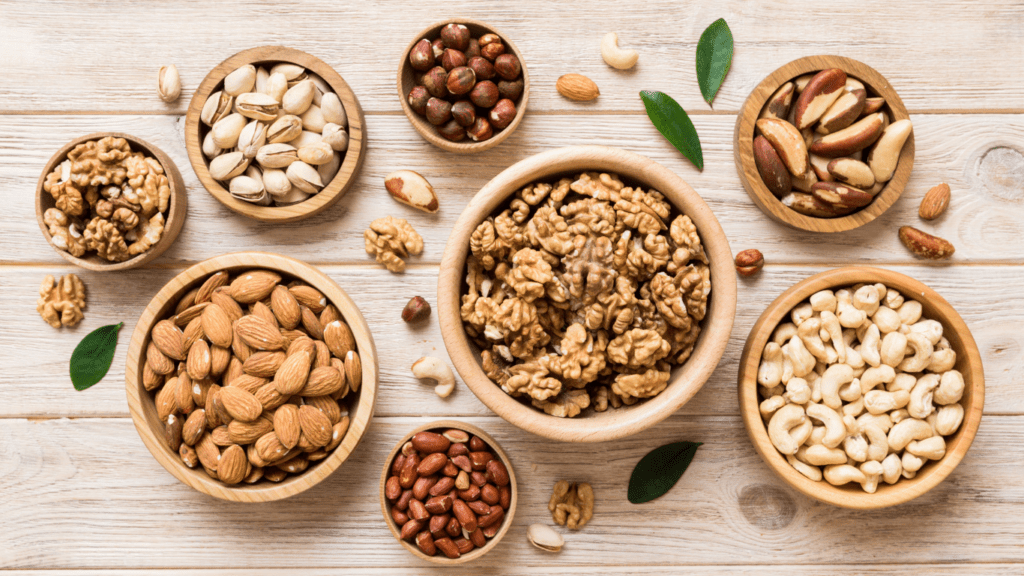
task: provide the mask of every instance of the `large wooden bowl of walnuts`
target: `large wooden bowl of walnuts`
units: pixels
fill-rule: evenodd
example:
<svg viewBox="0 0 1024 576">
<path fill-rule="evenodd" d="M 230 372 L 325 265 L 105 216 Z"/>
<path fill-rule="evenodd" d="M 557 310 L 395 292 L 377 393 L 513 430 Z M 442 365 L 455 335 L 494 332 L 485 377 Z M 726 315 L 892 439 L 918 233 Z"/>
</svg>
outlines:
<svg viewBox="0 0 1024 576">
<path fill-rule="evenodd" d="M 525 430 L 556 440 L 584 442 L 613 440 L 639 432 L 666 418 L 691 398 L 711 375 L 725 349 L 735 314 L 736 280 L 727 238 L 706 203 L 678 176 L 648 158 L 622 150 L 598 146 L 579 146 L 547 151 L 515 164 L 494 178 L 474 197 L 456 224 L 443 256 L 438 289 L 439 318 L 445 343 L 456 369 L 475 394 L 497 414 Z"/>
</svg>

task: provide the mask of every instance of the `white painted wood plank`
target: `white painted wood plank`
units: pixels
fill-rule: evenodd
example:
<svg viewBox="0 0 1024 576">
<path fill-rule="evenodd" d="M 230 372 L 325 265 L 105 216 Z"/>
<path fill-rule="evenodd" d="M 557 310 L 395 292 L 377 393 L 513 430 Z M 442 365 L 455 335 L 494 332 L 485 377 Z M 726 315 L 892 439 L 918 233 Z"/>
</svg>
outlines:
<svg viewBox="0 0 1024 576">
<path fill-rule="evenodd" d="M 496 417 L 466 419 L 489 430 L 509 454 L 520 482 L 520 500 L 513 526 L 501 545 L 473 566 L 478 574 L 511 566 L 575 567 L 586 574 L 590 567 L 643 564 L 694 566 L 713 564 L 766 565 L 904 563 L 1022 562 L 1024 488 L 1019 481 L 1024 465 L 1016 455 L 1024 438 L 1024 416 L 988 416 L 967 458 L 947 481 L 912 503 L 894 509 L 866 512 L 842 510 L 804 498 L 775 478 L 752 449 L 739 417 L 676 417 L 633 439 L 594 445 L 558 444 L 515 430 Z M 395 441 L 424 418 L 378 418 L 349 462 L 317 488 L 285 501 L 261 505 L 242 505 L 214 500 L 180 484 L 149 456 L 128 419 L 27 420 L 0 420 L 0 508 L 0 565 L 9 568 L 143 568 L 390 567 L 424 566 L 399 547 L 383 523 L 377 495 L 380 466 Z M 582 531 L 567 534 L 564 551 L 555 556 L 532 548 L 523 537 L 526 525 L 551 521 L 546 506 L 553 483 L 562 477 L 591 482 L 597 495 L 594 519 Z M 667 495 L 644 506 L 627 503 L 626 482 L 637 461 L 652 447 L 682 439 L 705 441 L 689 470 Z"/>
<path fill-rule="evenodd" d="M 650 575 L 751 576 L 791 576 L 818 575 L 826 573 L 851 574 L 862 574 L 866 576 L 916 576 L 922 573 L 937 576 L 969 574 L 976 576 L 996 576 L 1009 575 L 1018 576 L 1022 569 L 1022 564 L 936 564 L 927 563 L 894 565 L 849 565 L 839 564 L 756 566 L 722 565 L 658 566 L 653 565 L 587 566 L 585 574 L 592 575 L 640 576 Z M 283 567 L 259 569 L 174 569 L 175 576 L 270 576 L 277 575 L 300 576 L 393 576 L 395 568 L 307 568 Z M 138 576 L 166 573 L 158 570 L 17 570 L 3 571 L 4 576 Z M 578 576 L 581 569 L 576 567 L 551 566 L 544 564 L 529 566 L 517 564 L 501 567 L 500 574 L 508 576 Z M 402 567 L 402 576 L 430 576 L 442 574 L 479 574 L 480 568 L 474 565 L 445 568 L 429 566 L 425 562 L 419 566 Z"/>
<path fill-rule="evenodd" d="M 282 43 L 318 55 L 346 78 L 367 111 L 399 111 L 394 79 L 403 49 L 418 31 L 449 14 L 479 18 L 503 30 L 523 50 L 534 86 L 530 104 L 531 110 L 643 110 L 636 92 L 642 89 L 662 90 L 674 96 L 687 110 L 708 111 L 696 84 L 695 47 L 703 28 L 721 16 L 727 19 L 737 44 L 732 68 L 715 102 L 715 110 L 737 111 L 753 87 L 771 71 L 798 57 L 819 54 L 838 54 L 862 60 L 885 74 L 910 109 L 1024 109 L 1024 41 L 1024 6 L 1013 0 L 987 1 L 983 9 L 966 0 L 887 2 L 883 0 L 853 0 L 812 4 L 795 1 L 766 4 L 734 0 L 706 6 L 695 0 L 661 0 L 623 4 L 614 0 L 591 1 L 583 9 L 539 0 L 499 3 L 476 0 L 445 3 L 444 7 L 398 1 L 350 3 L 296 1 L 164 2 L 157 0 L 121 4 L 114 17 L 103 3 L 68 0 L 40 5 L 10 1 L 0 4 L 0 49 L 5 69 L 0 81 L 0 110 L 183 112 L 196 86 L 213 66 L 243 48 Z M 553 88 L 556 78 L 568 72 L 587 74 L 601 86 L 601 97 L 592 105 L 578 105 L 559 97 Z M 640 51 L 639 65 L 627 73 L 605 66 L 599 55 L 600 38 L 608 31 L 618 31 L 622 45 Z M 155 87 L 158 67 L 174 62 L 181 72 L 184 89 L 178 104 L 168 106 L 158 99 Z M 80 33 L 74 39 L 67 36 L 69 26 Z"/>
<path fill-rule="evenodd" d="M 1024 188 L 1024 115 L 916 115 L 917 152 L 914 171 L 903 197 L 883 217 L 853 232 L 826 235 L 795 231 L 769 220 L 751 201 L 739 181 L 732 154 L 733 116 L 704 116 L 693 118 L 704 143 L 705 169 L 701 174 L 654 129 L 645 116 L 539 116 L 528 117 L 507 142 L 492 150 L 472 156 L 451 155 L 422 142 L 403 116 L 368 117 L 369 155 L 357 182 L 337 206 L 314 218 L 289 225 L 266 225 L 233 213 L 206 192 L 191 169 L 183 143 L 183 124 L 179 116 L 0 116 L 0 198 L 9 199 L 0 215 L 0 263 L 64 262 L 45 241 L 35 221 L 33 193 L 42 168 L 53 152 L 73 137 L 97 131 L 119 130 L 134 134 L 160 147 L 174 159 L 189 189 L 188 219 L 178 240 L 156 264 L 201 260 L 224 252 L 245 249 L 271 250 L 316 262 L 369 264 L 361 234 L 373 219 L 387 213 L 407 218 L 425 238 L 425 253 L 412 262 L 438 263 L 452 226 L 471 197 L 494 176 L 513 163 L 544 150 L 574 144 L 608 144 L 647 155 L 677 173 L 701 194 L 719 219 L 735 252 L 752 246 L 762 249 L 769 261 L 826 263 L 915 262 L 914 257 L 897 241 L 896 228 L 907 223 L 947 238 L 958 248 L 953 262 L 1024 262 L 1024 200 L 1019 191 Z M 440 196 L 441 210 L 431 216 L 399 204 L 385 194 L 383 176 L 396 169 L 416 169 L 430 180 Z M 918 204 L 926 191 L 943 180 L 954 190 L 949 213 L 930 224 L 917 218 Z"/>
<path fill-rule="evenodd" d="M 70 273 L 71 267 L 0 267 L 0 317 L 5 318 L 0 335 L 0 389 L 17 390 L 0 403 L 0 417 L 127 416 L 123 381 L 126 349 L 134 324 L 149 300 L 179 270 L 140 270 L 114 275 L 86 272 L 79 273 L 89 290 L 87 315 L 80 327 L 58 331 L 43 322 L 35 312 L 36 288 L 44 275 Z M 461 381 L 452 397 L 442 400 L 412 376 L 408 367 L 423 354 L 448 358 L 434 314 L 427 325 L 411 327 L 400 320 L 401 309 L 412 295 L 421 295 L 436 306 L 436 267 L 423 267 L 395 277 L 381 268 L 324 266 L 323 271 L 345 288 L 362 311 L 374 335 L 382 371 L 376 413 L 385 416 L 489 415 L 489 411 Z M 1024 397 L 1019 393 L 1024 380 L 1018 367 L 1024 363 L 1024 338 L 1019 330 L 1024 321 L 1024 296 L 1019 289 L 1021 266 L 966 266 L 949 268 L 925 267 L 893 267 L 930 285 L 951 302 L 971 328 L 982 355 L 987 377 L 986 413 L 1024 413 Z M 736 388 L 737 366 L 749 329 L 770 302 L 792 284 L 824 268 L 768 265 L 759 277 L 739 281 L 739 304 L 734 328 L 723 359 L 705 387 L 680 411 L 686 415 L 738 415 Z M 67 361 L 79 339 L 98 326 L 125 321 L 112 369 L 103 382 L 84 392 L 75 392 L 67 376 Z"/>
</svg>

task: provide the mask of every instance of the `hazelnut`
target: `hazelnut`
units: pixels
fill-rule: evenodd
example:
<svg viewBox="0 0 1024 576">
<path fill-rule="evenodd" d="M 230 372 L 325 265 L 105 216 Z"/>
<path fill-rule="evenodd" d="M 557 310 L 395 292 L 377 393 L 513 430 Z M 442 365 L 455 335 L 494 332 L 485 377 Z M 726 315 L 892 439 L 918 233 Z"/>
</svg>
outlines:
<svg viewBox="0 0 1024 576">
<path fill-rule="evenodd" d="M 441 63 L 442 67 L 449 71 L 455 68 L 467 65 L 467 59 L 464 53 L 458 50 L 450 49 L 445 49 L 441 58 Z"/>
<path fill-rule="evenodd" d="M 469 96 L 471 101 L 476 105 L 482 108 L 489 108 L 494 106 L 500 98 L 499 89 L 491 80 L 484 80 L 476 84 L 471 91 Z"/>
<path fill-rule="evenodd" d="M 446 84 L 448 73 L 442 66 L 436 66 L 427 72 L 423 77 L 422 81 L 424 86 L 432 96 L 439 98 L 446 98 L 449 94 Z"/>
<path fill-rule="evenodd" d="M 482 57 L 478 56 L 469 59 L 468 63 L 468 67 L 473 70 L 478 81 L 489 80 L 494 77 L 495 73 L 494 64 Z"/>
<path fill-rule="evenodd" d="M 471 59 L 480 56 L 480 46 L 478 40 L 472 38 L 469 43 L 469 47 L 465 51 L 467 59 Z"/>
<path fill-rule="evenodd" d="M 487 119 L 481 116 L 476 118 L 472 126 L 468 128 L 467 133 L 470 138 L 474 141 L 482 141 L 490 138 L 493 134 L 493 130 L 490 123 Z"/>
<path fill-rule="evenodd" d="M 499 41 L 484 45 L 481 45 L 481 56 L 493 62 L 496 58 L 505 52 L 505 46 Z"/>
<path fill-rule="evenodd" d="M 751 276 L 759 272 L 764 267 L 764 258 L 761 252 L 756 249 L 748 249 L 740 252 L 736 255 L 734 263 L 738 274 L 745 277 Z"/>
<path fill-rule="evenodd" d="M 499 100 L 491 110 L 489 116 L 490 121 L 493 127 L 499 129 L 504 129 L 512 122 L 516 115 L 516 111 L 515 104 L 508 98 Z"/>
<path fill-rule="evenodd" d="M 457 142 L 465 138 L 466 132 L 465 127 L 460 126 L 456 121 L 452 120 L 441 126 L 439 126 L 437 130 L 440 135 L 450 141 Z"/>
<path fill-rule="evenodd" d="M 474 106 L 469 100 L 461 100 L 452 105 L 451 110 L 452 118 L 460 125 L 467 128 L 473 124 L 476 118 L 476 111 Z"/>
<path fill-rule="evenodd" d="M 500 39 L 497 35 L 492 33 L 488 33 L 481 36 L 478 40 L 479 45 L 481 49 L 485 46 L 489 44 L 497 42 L 500 43 Z"/>
<path fill-rule="evenodd" d="M 521 66 L 517 57 L 512 54 L 501 54 L 494 60 L 494 69 L 499 76 L 506 80 L 513 80 L 519 76 L 521 72 Z"/>
<path fill-rule="evenodd" d="M 448 74 L 446 82 L 447 90 L 452 94 L 459 95 L 468 93 L 472 89 L 476 82 L 475 73 L 469 68 L 465 66 L 461 66 L 453 69 Z"/>
<path fill-rule="evenodd" d="M 427 102 L 430 98 L 430 94 L 424 86 L 415 86 L 409 93 L 408 98 L 408 102 L 410 106 L 415 112 L 421 116 L 425 114 Z"/>
<path fill-rule="evenodd" d="M 431 46 L 435 59 L 438 59 L 442 57 L 445 47 L 441 39 L 439 38 L 431 42 Z"/>
<path fill-rule="evenodd" d="M 515 101 L 522 95 L 524 88 L 524 83 L 523 79 L 517 79 L 519 80 L 509 81 L 505 80 L 499 81 L 497 86 L 500 97 L 509 99 Z"/>
<path fill-rule="evenodd" d="M 430 314 L 431 308 L 428 302 L 420 296 L 415 296 L 407 303 L 402 312 L 402 319 L 407 323 L 413 323 L 427 318 Z"/>
<path fill-rule="evenodd" d="M 425 114 L 427 121 L 436 126 L 440 126 L 452 118 L 452 104 L 445 100 L 434 97 L 430 97 L 426 105 Z"/>
<path fill-rule="evenodd" d="M 418 71 L 427 71 L 434 65 L 435 59 L 431 46 L 430 41 L 426 39 L 422 39 L 410 50 L 409 59 L 412 68 Z"/>
<path fill-rule="evenodd" d="M 457 50 L 464 51 L 469 47 L 470 33 L 467 27 L 460 24 L 450 23 L 443 27 L 440 32 L 440 38 L 446 48 L 453 48 Z"/>
</svg>

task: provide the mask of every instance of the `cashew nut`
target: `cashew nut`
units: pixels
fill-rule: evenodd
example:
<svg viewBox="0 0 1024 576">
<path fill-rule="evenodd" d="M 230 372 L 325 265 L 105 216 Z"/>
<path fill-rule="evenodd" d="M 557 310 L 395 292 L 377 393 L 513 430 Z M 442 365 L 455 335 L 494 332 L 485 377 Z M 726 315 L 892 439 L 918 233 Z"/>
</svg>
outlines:
<svg viewBox="0 0 1024 576">
<path fill-rule="evenodd" d="M 811 387 L 811 401 L 817 403 L 821 402 L 821 377 L 817 372 L 813 372 L 808 375 L 806 379 Z"/>
<path fill-rule="evenodd" d="M 635 50 L 619 48 L 617 34 L 614 32 L 608 32 L 603 38 L 601 44 L 601 55 L 605 62 L 610 66 L 617 69 L 623 70 L 632 68 L 638 61 L 639 55 Z"/>
<path fill-rule="evenodd" d="M 880 346 L 881 338 L 879 328 L 874 324 L 868 323 L 867 328 L 861 340 L 860 353 L 865 362 L 872 367 L 881 365 L 880 352 Z"/>
<path fill-rule="evenodd" d="M 903 409 L 893 410 L 889 415 L 891 420 L 894 425 L 900 422 L 911 418 L 908 411 L 904 407 Z"/>
<path fill-rule="evenodd" d="M 861 428 L 869 443 L 868 456 L 868 460 L 881 461 L 886 457 L 889 451 L 886 433 L 881 428 L 869 422 L 864 425 Z"/>
<path fill-rule="evenodd" d="M 960 401 L 962 397 L 965 387 L 965 383 L 962 374 L 956 370 L 949 370 L 941 375 L 939 385 L 934 391 L 934 400 L 937 404 L 944 405 L 951 405 Z"/>
<path fill-rule="evenodd" d="M 761 398 L 770 398 L 774 396 L 779 396 L 785 393 L 785 388 L 779 384 L 770 388 L 758 385 L 758 390 Z"/>
<path fill-rule="evenodd" d="M 829 367 L 821 378 L 821 390 L 822 400 L 826 406 L 834 410 L 838 410 L 842 406 L 842 402 L 838 394 L 839 386 L 850 383 L 854 379 L 853 370 L 848 364 L 836 364 Z"/>
<path fill-rule="evenodd" d="M 840 362 L 838 353 L 831 343 L 827 343 L 824 345 L 826 357 L 824 362 L 819 362 L 822 373 L 826 369 L 828 365 Z M 823 330 L 822 330 L 818 334 L 829 334 Z M 816 371 L 820 368 L 816 365 Z M 845 351 L 845 345 L 844 348 L 844 353 Z"/>
<path fill-rule="evenodd" d="M 914 300 L 906 300 L 897 310 L 901 320 L 902 324 L 911 325 L 915 324 L 920 320 L 923 310 L 922 304 Z"/>
<path fill-rule="evenodd" d="M 835 294 L 832 290 L 822 290 L 810 296 L 809 301 L 813 311 L 818 312 L 822 312 L 827 311 L 831 313 L 834 313 L 836 309 L 837 301 Z"/>
<path fill-rule="evenodd" d="M 843 442 L 843 448 L 849 458 L 857 462 L 863 462 L 867 460 L 868 454 L 868 443 L 862 434 L 853 434 L 846 437 Z"/>
<path fill-rule="evenodd" d="M 815 314 L 810 303 L 803 303 L 794 307 L 791 311 L 790 315 L 793 324 L 799 327 L 805 321 L 812 317 Z"/>
<path fill-rule="evenodd" d="M 825 345 L 820 336 L 821 321 L 817 318 L 808 318 L 798 325 L 798 335 L 807 349 L 817 360 L 827 362 L 828 356 Z"/>
<path fill-rule="evenodd" d="M 867 313 L 863 310 L 857 308 L 853 305 L 851 292 L 847 289 L 843 289 L 836 292 L 837 302 L 836 314 L 842 326 L 846 328 L 856 328 L 863 324 L 867 318 Z"/>
<path fill-rule="evenodd" d="M 885 305 L 894 311 L 901 307 L 904 302 L 904 297 L 897 290 L 888 289 L 884 299 Z"/>
<path fill-rule="evenodd" d="M 957 357 L 955 351 L 949 348 L 934 350 L 928 365 L 926 369 L 932 372 L 939 373 L 944 373 L 951 370 L 955 365 Z"/>
<path fill-rule="evenodd" d="M 933 345 L 923 334 L 912 332 L 906 336 L 908 349 L 913 350 L 913 355 L 904 358 L 898 367 L 905 372 L 920 372 L 926 369 L 929 364 L 933 350 Z"/>
<path fill-rule="evenodd" d="M 853 482 L 862 483 L 866 482 L 867 478 L 865 474 L 859 469 L 851 465 L 845 464 L 826 466 L 824 470 L 824 479 L 832 485 L 839 486 Z"/>
<path fill-rule="evenodd" d="M 814 427 L 810 419 L 807 419 L 802 423 L 790 430 L 790 434 L 799 445 L 805 444 L 809 439 L 813 431 Z"/>
<path fill-rule="evenodd" d="M 880 358 L 881 362 L 894 368 L 900 365 L 904 359 L 907 349 L 908 338 L 900 332 L 895 331 L 886 334 L 882 341 L 880 349 Z"/>
<path fill-rule="evenodd" d="M 771 342 L 766 345 L 762 354 L 762 361 L 758 369 L 757 382 L 761 385 L 769 388 L 778 385 L 781 381 L 783 369 L 783 355 L 780 345 L 774 342 Z"/>
<path fill-rule="evenodd" d="M 896 311 L 886 306 L 880 306 L 872 316 L 872 320 L 882 334 L 897 331 L 902 324 L 898 314 Z"/>
<path fill-rule="evenodd" d="M 451 370 L 444 361 L 437 357 L 423 357 L 413 363 L 411 369 L 413 374 L 416 378 L 423 379 L 427 378 L 436 380 L 435 393 L 442 398 L 448 397 L 453 391 L 455 387 L 455 377 Z"/>
<path fill-rule="evenodd" d="M 883 470 L 882 478 L 884 482 L 891 485 L 897 482 L 903 470 L 900 456 L 896 454 L 889 454 L 881 463 Z"/>
<path fill-rule="evenodd" d="M 862 393 L 865 395 L 870 391 L 883 384 L 887 384 L 893 381 L 897 377 L 893 367 L 883 364 L 866 369 L 859 379 Z"/>
<path fill-rule="evenodd" d="M 917 441 L 910 442 L 906 448 L 907 452 L 919 457 L 934 460 L 942 459 L 945 454 L 946 448 L 945 441 L 942 436 L 933 436 L 926 439 Z"/>
<path fill-rule="evenodd" d="M 927 337 L 927 338 L 933 346 L 939 342 L 943 335 L 943 327 L 941 323 L 935 320 L 929 319 L 925 319 L 917 322 L 910 326 L 911 332 L 921 334 Z"/>
<path fill-rule="evenodd" d="M 864 398 L 860 398 L 855 401 L 844 405 L 841 410 L 843 416 L 858 416 L 864 412 Z"/>
<path fill-rule="evenodd" d="M 827 431 L 826 426 L 813 426 L 811 435 L 804 443 L 809 446 L 814 445 L 820 445 Z"/>
<path fill-rule="evenodd" d="M 871 460 L 863 463 L 859 468 L 862 473 L 866 476 L 866 480 L 861 483 L 862 489 L 868 493 L 873 493 L 877 490 L 878 484 L 881 479 L 884 470 L 880 462 Z"/>
<path fill-rule="evenodd" d="M 879 390 L 873 390 L 864 395 L 864 404 L 867 411 L 871 414 L 876 415 L 880 415 L 888 413 L 894 410 L 902 408 L 909 403 L 911 395 L 909 392 L 902 390 L 895 392 L 891 392 Z"/>
<path fill-rule="evenodd" d="M 760 413 L 763 419 L 767 421 L 781 408 L 786 405 L 786 401 L 784 397 L 779 395 L 771 396 L 760 403 L 759 408 Z"/>
<path fill-rule="evenodd" d="M 793 376 L 798 377 L 803 377 L 813 371 L 816 363 L 815 357 L 808 351 L 800 337 L 796 334 L 783 349 L 784 358 L 789 360 L 792 364 Z"/>
<path fill-rule="evenodd" d="M 826 433 L 822 440 L 822 445 L 828 448 L 836 448 L 845 439 L 847 432 L 845 425 L 841 417 L 835 410 L 824 404 L 809 404 L 806 409 L 806 415 L 823 423 L 826 428 Z"/>
<path fill-rule="evenodd" d="M 790 402 L 796 404 L 805 404 L 811 400 L 812 395 L 812 391 L 806 380 L 802 378 L 793 378 L 786 384 L 786 391 L 784 395 L 785 399 Z"/>
<path fill-rule="evenodd" d="M 891 392 L 896 392 L 902 390 L 909 392 L 913 389 L 918 379 L 912 375 L 899 372 L 891 383 L 887 384 L 886 389 Z"/>
<path fill-rule="evenodd" d="M 843 450 L 836 448 L 830 448 L 820 444 L 805 447 L 801 447 L 797 454 L 797 459 L 816 466 L 843 464 L 847 463 L 847 455 Z"/>
<path fill-rule="evenodd" d="M 868 460 L 881 461 L 888 453 L 887 437 L 881 428 L 869 421 L 862 424 L 851 416 L 843 416 L 843 422 L 850 434 L 844 441 L 844 448 L 851 459 L 861 462 Z"/>
<path fill-rule="evenodd" d="M 795 454 L 802 443 L 796 441 L 791 434 L 792 429 L 802 424 L 806 421 L 804 410 L 801 406 L 794 404 L 788 404 L 775 412 L 768 425 L 768 435 L 774 446 L 783 454 Z"/>
<path fill-rule="evenodd" d="M 945 436 L 950 435 L 956 432 L 962 422 L 964 414 L 964 408 L 959 404 L 951 404 L 949 405 L 940 407 L 935 415 L 935 420 L 933 426 L 936 433 Z"/>
<path fill-rule="evenodd" d="M 865 312 L 867 316 L 871 316 L 878 310 L 880 298 L 878 289 L 873 285 L 868 285 L 857 289 L 853 296 L 852 301 L 854 307 Z"/>
<path fill-rule="evenodd" d="M 881 414 L 877 415 L 866 413 L 857 417 L 857 424 L 863 428 L 870 424 L 880 429 L 883 433 L 887 433 L 893 425 L 891 417 L 887 414 Z"/>
<path fill-rule="evenodd" d="M 797 326 L 789 322 L 781 324 L 774 330 L 772 341 L 781 346 L 786 344 L 790 339 L 798 333 Z"/>
<path fill-rule="evenodd" d="M 818 481 L 822 480 L 822 473 L 820 468 L 805 463 L 800 461 L 793 455 L 786 455 L 787 461 L 799 472 L 813 481 Z"/>
<path fill-rule="evenodd" d="M 908 452 L 904 452 L 901 459 L 901 463 L 903 470 L 902 474 L 904 478 L 911 479 L 916 475 L 917 471 L 923 467 L 925 460 Z"/>
<path fill-rule="evenodd" d="M 926 374 L 918 379 L 917 383 L 910 393 L 910 399 L 906 409 L 913 418 L 923 419 L 933 412 L 934 406 L 932 401 L 934 389 L 938 387 L 940 383 L 940 376 L 936 374 Z"/>
<path fill-rule="evenodd" d="M 896 423 L 889 432 L 887 438 L 890 450 L 894 452 L 902 451 L 911 442 L 917 440 L 922 440 L 933 436 L 934 433 L 932 427 L 926 421 L 913 418 L 909 418 Z M 903 468 L 907 468 L 905 462 Z"/>
<path fill-rule="evenodd" d="M 846 402 L 854 402 L 862 397 L 861 389 L 859 379 L 854 378 L 851 382 L 840 387 L 839 391 L 839 395 L 842 400 Z"/>
</svg>

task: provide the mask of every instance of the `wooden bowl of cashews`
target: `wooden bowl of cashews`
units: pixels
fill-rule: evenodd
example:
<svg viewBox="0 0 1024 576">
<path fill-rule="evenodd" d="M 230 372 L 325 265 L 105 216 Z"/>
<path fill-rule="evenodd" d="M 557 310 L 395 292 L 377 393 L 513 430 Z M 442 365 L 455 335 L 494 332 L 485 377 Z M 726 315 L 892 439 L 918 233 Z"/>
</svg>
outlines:
<svg viewBox="0 0 1024 576">
<path fill-rule="evenodd" d="M 768 467 L 792 487 L 810 497 L 839 507 L 868 510 L 903 504 L 931 490 L 949 476 L 964 457 L 978 431 L 984 403 L 984 375 L 980 352 L 965 322 L 946 300 L 925 284 L 897 272 L 870 267 L 844 267 L 814 275 L 789 288 L 770 305 L 751 329 L 742 355 L 738 379 L 740 410 L 753 445 Z"/>
</svg>

